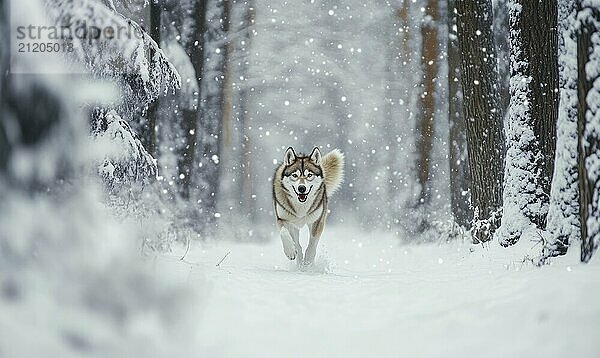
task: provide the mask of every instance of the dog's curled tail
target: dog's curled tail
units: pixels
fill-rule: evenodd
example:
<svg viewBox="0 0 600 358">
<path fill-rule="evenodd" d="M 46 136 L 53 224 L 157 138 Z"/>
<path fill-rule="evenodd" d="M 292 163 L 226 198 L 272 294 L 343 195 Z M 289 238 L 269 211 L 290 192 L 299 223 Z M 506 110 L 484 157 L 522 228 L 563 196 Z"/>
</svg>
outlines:
<svg viewBox="0 0 600 358">
<path fill-rule="evenodd" d="M 323 156 L 322 161 L 322 165 L 325 185 L 327 196 L 331 196 L 338 190 L 341 185 L 343 181 L 344 171 L 344 155 L 339 149 L 335 149 Z"/>
</svg>

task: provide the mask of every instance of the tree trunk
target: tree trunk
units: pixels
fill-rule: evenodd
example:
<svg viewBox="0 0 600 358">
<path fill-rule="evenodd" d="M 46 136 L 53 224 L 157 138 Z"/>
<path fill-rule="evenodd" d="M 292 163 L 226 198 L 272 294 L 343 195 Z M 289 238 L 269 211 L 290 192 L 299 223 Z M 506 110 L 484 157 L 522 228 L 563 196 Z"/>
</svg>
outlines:
<svg viewBox="0 0 600 358">
<path fill-rule="evenodd" d="M 550 184 L 553 173 L 556 142 L 556 122 L 558 114 L 558 66 L 557 5 L 555 0 L 539 1 L 511 0 L 509 5 L 510 13 L 511 75 L 509 115 L 507 133 L 507 154 L 505 174 L 503 220 L 498 236 L 502 246 L 515 244 L 526 231 L 545 228 L 550 192 Z M 534 25 L 533 19 L 542 20 Z"/>
<path fill-rule="evenodd" d="M 492 31 L 492 9 L 491 0 L 456 0 L 458 16 L 458 38 L 461 55 L 461 83 L 463 88 L 464 108 L 469 165 L 470 185 L 474 215 L 472 230 L 474 240 L 484 242 L 490 240 L 498 224 L 499 209 L 502 205 L 504 148 L 503 121 L 498 110 L 497 72 L 494 39 Z"/>
<path fill-rule="evenodd" d="M 498 83 L 499 91 L 499 102 L 500 117 L 505 119 L 510 102 L 510 94 L 509 87 L 510 77 L 510 52 L 509 35 L 510 31 L 509 20 L 509 11 L 507 5 L 507 0 L 497 0 L 493 2 L 494 10 L 493 24 L 499 77 Z"/>
<path fill-rule="evenodd" d="M 419 111 L 417 121 L 417 165 L 420 190 L 419 205 L 429 202 L 430 196 L 430 171 L 433 143 L 435 104 L 435 81 L 437 76 L 438 34 L 437 26 L 438 16 L 437 0 L 427 0 L 423 22 L 421 26 L 422 44 L 422 48 L 421 65 L 423 70 L 421 104 Z"/>
<path fill-rule="evenodd" d="M 156 128 L 159 103 L 159 98 L 157 98 L 149 104 L 146 110 L 146 122 L 143 128 L 143 132 L 140 136 L 143 145 L 149 154 L 156 158 L 157 153 L 156 144 Z M 162 0 L 155 0 L 150 2 L 150 29 L 149 33 L 153 40 L 160 46 L 161 22 Z"/>
<path fill-rule="evenodd" d="M 242 60 L 241 65 L 240 72 L 244 78 L 239 95 L 239 109 L 240 116 L 242 160 L 241 193 L 240 198 L 242 209 L 250 223 L 254 222 L 256 214 L 256 199 L 253 195 L 254 191 L 253 184 L 254 183 L 252 170 L 252 145 L 248 131 L 250 124 L 250 117 L 248 114 L 249 91 L 246 84 L 249 68 L 247 60 Z M 253 5 L 254 1 L 248 0 L 245 4 L 244 25 L 242 26 L 244 34 L 242 45 L 242 50 L 244 59 L 248 56 L 250 47 L 251 35 L 251 31 L 250 27 L 254 24 L 255 16 Z"/>
<path fill-rule="evenodd" d="M 541 177 L 545 201 L 548 202 L 553 173 L 556 148 L 556 126 L 558 115 L 559 96 L 557 91 L 559 87 L 558 64 L 558 40 L 557 23 L 558 17 L 556 0 L 548 0 L 538 1 L 522 0 L 523 4 L 522 31 L 524 41 L 523 45 L 529 47 L 527 51 L 530 61 L 530 75 L 533 79 L 531 89 L 531 114 L 534 126 L 534 131 L 540 143 L 540 147 L 543 157 L 542 173 Z M 545 228 L 546 217 L 547 211 L 540 220 L 539 224 Z M 536 19 L 535 25 L 532 19 Z"/>
<path fill-rule="evenodd" d="M 472 217 L 472 213 L 469 206 L 469 195 L 468 191 L 469 181 L 469 171 L 467 157 L 467 148 L 465 131 L 465 122 L 463 114 L 463 105 L 462 88 L 460 82 L 461 76 L 460 71 L 461 59 L 456 30 L 457 20 L 457 15 L 455 11 L 455 0 L 448 0 L 448 97 L 449 112 L 448 114 L 450 123 L 449 138 L 449 154 L 451 209 L 455 222 L 464 227 L 468 227 Z"/>
<path fill-rule="evenodd" d="M 565 254 L 570 243 L 580 239 L 578 174 L 577 163 L 578 159 L 577 106 L 577 64 L 573 59 L 577 58 L 575 33 L 576 19 L 576 6 L 572 0 L 560 0 L 558 17 L 560 85 L 559 115 L 557 125 L 557 144 L 555 164 L 546 229 L 551 234 L 543 250 L 542 257 L 542 263 L 549 257 Z"/>
<path fill-rule="evenodd" d="M 578 35 L 577 48 L 578 77 L 578 144 L 579 154 L 578 165 L 580 200 L 580 226 L 582 242 L 581 247 L 581 262 L 588 262 L 596 250 L 600 241 L 600 205 L 599 201 L 600 187 L 600 115 L 597 111 L 597 104 L 600 93 L 598 89 L 594 89 L 594 84 L 600 77 L 600 70 L 597 65 L 600 48 L 597 37 L 600 33 L 600 12 L 598 8 L 582 5 L 582 1 L 578 1 L 578 18 L 581 22 L 581 27 Z M 593 66 L 587 66 L 592 62 Z"/>
<path fill-rule="evenodd" d="M 183 119 L 182 128 L 185 135 L 185 141 L 186 145 L 182 154 L 178 161 L 179 171 L 185 175 L 181 182 L 180 195 L 185 199 L 189 199 L 195 168 L 194 168 L 196 148 L 198 138 L 197 131 L 197 127 L 200 120 L 199 102 L 198 107 L 192 110 L 183 110 Z M 200 84 L 203 77 L 204 59 L 204 35 L 206 31 L 206 2 L 203 0 L 195 0 L 193 10 L 190 15 L 193 20 L 194 29 L 184 45 L 185 50 L 189 57 L 196 75 L 195 79 Z M 197 98 L 202 98 L 199 92 Z"/>
<path fill-rule="evenodd" d="M 400 148 L 399 133 L 405 127 L 397 110 L 403 104 L 401 99 L 403 95 L 402 87 L 400 81 L 405 82 L 405 79 L 400 80 L 399 76 L 402 66 L 400 62 L 403 55 L 401 49 L 402 43 L 406 36 L 401 15 L 403 11 L 403 7 L 399 7 L 395 12 L 395 18 L 388 37 L 388 47 L 386 53 L 386 71 L 388 74 L 386 80 L 385 105 L 384 116 L 385 125 L 384 129 L 385 133 L 385 139 L 389 146 L 388 150 L 385 153 L 386 188 L 385 193 L 387 200 L 386 214 L 384 216 L 384 225 L 388 228 L 392 228 L 397 223 L 400 212 L 400 203 L 395 198 L 400 186 L 398 171 L 401 150 Z M 339 143 L 347 142 L 339 137 Z"/>
<path fill-rule="evenodd" d="M 223 79 L 221 93 L 221 123 L 222 129 L 221 150 L 225 150 L 225 147 L 231 146 L 233 134 L 232 116 L 233 104 L 232 72 L 231 57 L 233 54 L 233 45 L 230 39 L 227 40 L 223 47 L 224 52 L 222 61 L 223 61 L 222 67 Z M 227 36 L 230 31 L 231 10 L 231 4 L 229 0 L 224 0 L 223 7 L 223 15 L 222 30 L 224 35 Z"/>
<path fill-rule="evenodd" d="M 198 204 L 198 216 L 197 224 L 199 229 L 204 230 L 213 224 L 217 216 L 216 207 L 219 189 L 221 171 L 220 158 L 220 142 L 222 138 L 222 104 L 224 92 L 224 82 L 226 59 L 226 50 L 228 22 L 226 18 L 229 0 L 210 0 L 205 3 L 207 7 L 206 30 L 204 37 L 204 51 L 205 56 L 202 75 L 201 88 L 202 97 L 200 106 L 201 118 L 198 123 L 197 130 L 198 141 L 202 144 L 196 146 L 195 164 L 193 178 L 194 183 L 192 196 Z"/>
</svg>

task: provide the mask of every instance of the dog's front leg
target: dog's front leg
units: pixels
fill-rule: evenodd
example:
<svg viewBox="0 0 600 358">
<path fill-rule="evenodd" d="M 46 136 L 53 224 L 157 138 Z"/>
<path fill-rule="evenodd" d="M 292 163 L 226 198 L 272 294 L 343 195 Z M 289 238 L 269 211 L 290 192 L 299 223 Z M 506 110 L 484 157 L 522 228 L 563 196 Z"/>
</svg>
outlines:
<svg viewBox="0 0 600 358">
<path fill-rule="evenodd" d="M 298 250 L 293 240 L 288 228 L 289 226 L 285 221 L 281 219 L 277 219 L 277 225 L 280 230 L 280 235 L 285 255 L 291 260 L 295 259 L 298 253 Z"/>
<path fill-rule="evenodd" d="M 297 251 L 297 255 L 296 259 L 298 264 L 302 263 L 303 259 L 303 253 L 302 248 L 299 241 L 299 228 L 290 225 L 289 224 L 288 229 L 291 235 L 292 239 Z"/>
<path fill-rule="evenodd" d="M 324 206 L 323 210 L 323 214 L 311 225 L 311 234 L 308 246 L 306 250 L 304 261 L 304 265 L 309 265 L 313 263 L 316 253 L 316 251 L 319 240 L 324 228 L 326 216 L 326 209 Z"/>
</svg>

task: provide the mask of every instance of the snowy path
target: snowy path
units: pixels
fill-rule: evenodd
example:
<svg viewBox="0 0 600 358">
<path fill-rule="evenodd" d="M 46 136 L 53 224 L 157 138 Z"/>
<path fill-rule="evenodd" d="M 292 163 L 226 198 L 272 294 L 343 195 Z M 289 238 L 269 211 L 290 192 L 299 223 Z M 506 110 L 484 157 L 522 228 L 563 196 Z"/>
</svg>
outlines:
<svg viewBox="0 0 600 358">
<path fill-rule="evenodd" d="M 201 349 L 200 356 L 213 358 L 224 357 L 441 357 L 566 357 L 578 352 L 580 357 L 599 357 L 600 350 L 595 343 L 600 332 L 600 265 L 596 261 L 585 267 L 577 263 L 577 252 L 541 269 L 510 262 L 512 251 L 494 247 L 470 251 L 472 245 L 459 243 L 437 245 L 401 246 L 391 237 L 369 235 L 327 228 L 319 252 L 327 250 L 310 273 L 299 271 L 285 259 L 278 241 L 260 245 L 219 242 L 192 248 L 186 259 L 190 264 L 181 263 L 174 257 L 165 258 L 160 265 L 163 269 L 177 267 L 171 274 L 174 278 L 201 290 L 200 314 L 196 335 Z M 232 251 L 219 268 L 214 266 L 228 251 Z"/>
</svg>

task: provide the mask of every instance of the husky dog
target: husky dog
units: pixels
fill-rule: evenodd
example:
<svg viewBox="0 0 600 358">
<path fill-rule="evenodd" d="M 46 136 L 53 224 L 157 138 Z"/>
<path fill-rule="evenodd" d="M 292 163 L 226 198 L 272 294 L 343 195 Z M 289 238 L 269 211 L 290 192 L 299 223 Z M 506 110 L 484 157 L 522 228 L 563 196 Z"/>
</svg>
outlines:
<svg viewBox="0 0 600 358">
<path fill-rule="evenodd" d="M 315 257 L 318 242 L 323 230 L 327 214 L 327 200 L 340 186 L 343 179 L 343 173 L 344 157 L 343 153 L 336 149 L 322 157 L 319 150 L 316 146 L 309 156 L 297 155 L 291 146 L 285 152 L 283 163 L 276 170 L 273 180 L 273 201 L 277 227 L 280 232 L 284 252 L 289 259 L 308 265 L 312 263 Z M 304 256 L 299 240 L 299 230 L 306 224 L 310 227 L 310 239 Z"/>
</svg>

